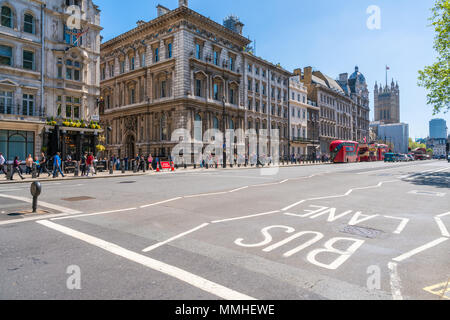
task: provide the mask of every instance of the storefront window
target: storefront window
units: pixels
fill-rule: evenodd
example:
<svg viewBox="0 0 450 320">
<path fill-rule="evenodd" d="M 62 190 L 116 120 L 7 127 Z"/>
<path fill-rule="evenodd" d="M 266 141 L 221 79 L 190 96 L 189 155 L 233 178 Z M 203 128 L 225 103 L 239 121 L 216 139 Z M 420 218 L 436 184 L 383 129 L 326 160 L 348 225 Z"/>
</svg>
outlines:
<svg viewBox="0 0 450 320">
<path fill-rule="evenodd" d="M 0 151 L 3 152 L 5 159 L 12 161 L 16 155 L 21 160 L 25 160 L 29 153 L 34 157 L 34 132 L 23 131 L 0 130 Z"/>
</svg>

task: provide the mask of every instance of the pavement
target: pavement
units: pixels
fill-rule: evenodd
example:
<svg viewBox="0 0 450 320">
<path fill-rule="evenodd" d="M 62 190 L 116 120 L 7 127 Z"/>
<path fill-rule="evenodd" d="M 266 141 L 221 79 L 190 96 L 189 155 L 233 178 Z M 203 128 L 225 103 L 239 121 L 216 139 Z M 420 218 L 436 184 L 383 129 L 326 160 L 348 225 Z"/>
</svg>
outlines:
<svg viewBox="0 0 450 320">
<path fill-rule="evenodd" d="M 179 171 L 175 174 L 151 174 L 65 181 L 43 181 L 38 214 L 9 216 L 11 212 L 30 206 L 29 184 L 0 185 L 0 299 L 183 299 L 196 300 L 227 299 L 232 300 L 249 299 L 299 300 L 314 299 L 396 300 L 407 299 L 441 300 L 450 299 L 450 288 L 446 288 L 450 277 L 450 165 L 442 160 L 408 163 L 364 163 L 256 169 Z"/>
</svg>

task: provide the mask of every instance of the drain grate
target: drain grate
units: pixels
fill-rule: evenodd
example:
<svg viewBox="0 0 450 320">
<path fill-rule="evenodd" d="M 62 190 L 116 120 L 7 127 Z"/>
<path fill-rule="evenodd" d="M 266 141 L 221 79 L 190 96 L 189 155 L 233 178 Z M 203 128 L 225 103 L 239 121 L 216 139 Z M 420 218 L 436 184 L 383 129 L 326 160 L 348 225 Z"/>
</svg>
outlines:
<svg viewBox="0 0 450 320">
<path fill-rule="evenodd" d="M 341 232 L 359 236 L 366 238 L 373 239 L 377 238 L 384 234 L 386 232 L 379 230 L 370 228 L 355 226 L 346 225 L 341 231 L 340 229 Z"/>
<path fill-rule="evenodd" d="M 76 197 L 61 199 L 64 201 L 72 202 L 85 201 L 90 200 L 94 200 L 96 199 L 91 197 L 85 196 L 79 196 L 81 197 Z"/>
</svg>

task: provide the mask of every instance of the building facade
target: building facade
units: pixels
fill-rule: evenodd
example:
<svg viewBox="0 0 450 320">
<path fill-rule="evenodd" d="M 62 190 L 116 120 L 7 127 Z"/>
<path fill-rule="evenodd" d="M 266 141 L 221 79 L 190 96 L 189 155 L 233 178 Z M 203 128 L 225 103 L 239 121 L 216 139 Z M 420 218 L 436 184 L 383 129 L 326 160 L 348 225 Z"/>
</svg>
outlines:
<svg viewBox="0 0 450 320">
<path fill-rule="evenodd" d="M 398 83 L 394 85 L 394 80 L 392 80 L 390 88 L 387 84 L 384 88 L 380 83 L 380 88 L 376 82 L 374 92 L 374 101 L 375 121 L 378 121 L 383 124 L 391 124 L 400 123 L 400 91 Z"/>
<path fill-rule="evenodd" d="M 301 156 L 304 157 L 308 155 L 308 146 L 312 147 L 308 138 L 308 109 L 307 88 L 300 80 L 300 76 L 296 76 L 290 78 L 290 122 L 289 120 L 290 128 L 290 155 L 295 157 L 296 159 Z"/>
<path fill-rule="evenodd" d="M 307 88 L 309 98 L 316 103 L 319 108 L 319 120 L 318 131 L 320 143 L 320 154 L 329 154 L 329 147 L 332 141 L 337 140 L 352 140 L 352 121 L 353 101 L 345 92 L 337 82 L 337 81 L 319 71 L 312 71 L 312 67 L 305 67 L 303 74 L 302 81 Z M 314 122 L 314 131 L 317 124 Z"/>
<path fill-rule="evenodd" d="M 2 37 L 0 41 L 0 149 L 7 155 L 8 159 L 18 156 L 22 159 L 29 154 L 36 155 L 43 151 L 51 155 L 59 151 L 66 155 L 79 155 L 83 149 L 87 151 L 95 151 L 95 135 L 99 131 L 88 128 L 65 127 L 64 123 L 87 122 L 98 117 L 97 100 L 99 93 L 100 16 L 100 12 L 91 0 L 49 0 L 45 1 L 25 0 L 0 1 L 2 16 L 0 30 Z M 81 7 L 81 15 L 76 17 L 80 22 L 80 30 L 69 28 L 67 22 L 71 15 L 66 12 L 72 4 Z M 85 31 L 78 40 L 76 34 Z"/>
<path fill-rule="evenodd" d="M 428 136 L 432 139 L 445 139 L 447 136 L 447 124 L 445 120 L 443 119 L 432 119 L 429 123 L 430 136 Z"/>
<path fill-rule="evenodd" d="M 204 135 L 210 130 L 234 130 L 261 129 L 270 127 L 280 129 L 281 135 L 287 130 L 287 97 L 289 72 L 251 54 L 245 50 L 251 42 L 241 34 L 243 25 L 236 17 L 229 17 L 223 22 L 228 28 L 188 8 L 188 1 L 180 1 L 178 9 L 170 10 L 162 6 L 157 6 L 157 17 L 149 22 L 139 21 L 136 28 L 101 45 L 101 89 L 102 93 L 101 122 L 108 129 L 106 134 L 107 154 L 130 158 L 138 154 L 151 154 L 162 158 L 169 157 L 180 140 L 171 134 L 176 130 L 184 128 L 192 139 L 192 148 L 205 148 L 205 143 L 213 137 Z M 280 144 L 280 152 L 287 152 L 287 137 Z M 232 158 L 236 150 L 227 150 L 228 163 Z M 193 156 L 193 149 L 183 155 Z M 231 144 L 227 143 L 225 148 L 229 149 Z M 246 142 L 247 155 L 250 150 Z"/>
<path fill-rule="evenodd" d="M 409 150 L 409 125 L 404 123 L 399 123 L 395 124 L 381 124 L 377 125 L 377 129 L 376 131 L 378 135 L 378 139 L 377 140 L 393 146 L 393 152 L 407 154 Z"/>
<path fill-rule="evenodd" d="M 348 77 L 347 73 L 340 74 L 338 82 L 341 87 L 352 100 L 352 135 L 351 140 L 359 142 L 368 141 L 370 140 L 370 120 L 369 93 L 367 84 L 364 75 L 360 72 L 357 66 L 355 68 L 355 72 Z"/>
</svg>

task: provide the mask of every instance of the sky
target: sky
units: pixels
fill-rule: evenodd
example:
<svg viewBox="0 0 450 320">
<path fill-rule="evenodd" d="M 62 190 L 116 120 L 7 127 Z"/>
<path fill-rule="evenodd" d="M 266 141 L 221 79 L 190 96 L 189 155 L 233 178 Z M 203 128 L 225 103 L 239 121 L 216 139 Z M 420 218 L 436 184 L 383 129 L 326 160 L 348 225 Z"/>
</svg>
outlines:
<svg viewBox="0 0 450 320">
<path fill-rule="evenodd" d="M 310 66 L 336 79 L 340 73 L 353 73 L 356 65 L 365 76 L 370 91 L 371 121 L 374 117 L 373 89 L 376 81 L 385 84 L 385 65 L 389 66 L 388 79 L 389 86 L 393 78 L 400 86 L 401 121 L 409 124 L 411 138 L 420 138 L 429 136 L 429 120 L 436 118 L 444 118 L 450 127 L 450 113 L 434 115 L 432 106 L 427 105 L 426 90 L 417 85 L 418 71 L 434 62 L 436 54 L 433 48 L 434 30 L 430 25 L 431 8 L 435 5 L 433 0 L 259 0 L 189 0 L 189 7 L 203 15 L 219 23 L 230 14 L 237 15 L 245 25 L 243 35 L 256 42 L 256 55 L 274 63 L 279 63 L 289 71 Z M 129 0 L 129 7 L 124 7 L 124 0 L 93 0 L 101 9 L 102 35 L 106 41 L 134 28 L 138 20 L 150 21 L 156 17 L 156 6 L 160 4 L 170 9 L 175 9 L 178 5 L 178 0 Z M 369 29 L 366 24 L 372 14 L 367 12 L 368 6 L 377 5 L 380 10 L 380 29 Z"/>
</svg>

